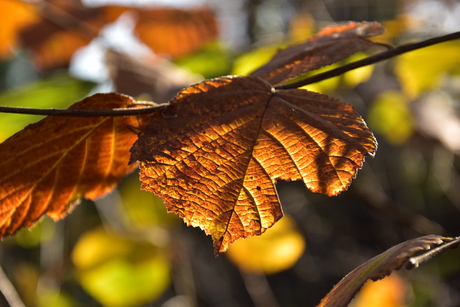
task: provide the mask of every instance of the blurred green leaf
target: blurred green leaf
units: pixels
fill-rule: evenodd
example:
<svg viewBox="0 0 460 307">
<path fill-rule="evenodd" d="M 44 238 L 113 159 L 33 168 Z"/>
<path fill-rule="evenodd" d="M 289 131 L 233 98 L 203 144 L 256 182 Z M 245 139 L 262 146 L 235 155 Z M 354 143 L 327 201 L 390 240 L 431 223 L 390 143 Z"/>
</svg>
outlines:
<svg viewBox="0 0 460 307">
<path fill-rule="evenodd" d="M 155 300 L 170 284 L 170 269 L 169 262 L 161 253 L 157 247 L 147 242 L 129 239 L 118 235 L 106 233 L 101 227 L 83 235 L 77 243 L 72 254 L 73 261 L 79 271 L 80 283 L 86 291 L 104 305 L 109 306 L 133 306 Z"/>
<path fill-rule="evenodd" d="M 396 58 L 395 72 L 402 85 L 404 92 L 412 98 L 415 98 L 425 91 L 438 89 L 447 73 L 459 69 L 460 63 L 460 41 L 456 40 L 424 48 L 401 55 Z"/>
<path fill-rule="evenodd" d="M 269 47 L 265 47 L 248 52 L 241 55 L 235 60 L 233 68 L 231 74 L 244 76 L 247 75 L 253 71 L 269 61 L 279 48 L 278 46 L 271 46 Z"/>
<path fill-rule="evenodd" d="M 397 145 L 401 145 L 413 134 L 414 128 L 414 119 L 412 114 L 408 107 L 408 102 L 406 97 L 402 93 L 395 91 L 387 91 L 378 96 L 370 108 L 367 118 L 369 125 L 373 131 L 382 135 L 390 144 Z"/>
<path fill-rule="evenodd" d="M 176 61 L 177 66 L 185 67 L 189 69 L 193 72 L 201 75 L 207 79 L 221 76 L 226 75 L 230 72 L 232 65 L 229 55 L 222 48 L 217 42 L 209 44 L 200 52 L 188 57 Z"/>
<path fill-rule="evenodd" d="M 329 78 L 319 82 L 314 83 L 301 87 L 303 89 L 309 90 L 309 91 L 321 93 L 326 94 L 330 92 L 334 91 L 339 84 L 341 79 L 341 76 L 336 76 L 338 77 Z M 336 63 L 333 64 L 322 68 L 321 68 L 312 72 L 310 72 L 298 78 L 299 79 L 305 79 L 306 77 L 322 73 L 338 67 L 340 66 Z M 294 82 L 297 79 L 293 79 Z"/>
<path fill-rule="evenodd" d="M 55 290 L 44 290 L 46 291 L 41 291 L 38 295 L 38 302 L 37 306 L 40 307 L 47 307 L 51 306 L 56 307 L 72 307 L 77 306 L 69 295 L 68 295 L 61 291 Z"/>
<path fill-rule="evenodd" d="M 94 230 L 87 232 L 80 237 L 72 252 L 72 259 L 75 266 L 81 269 L 87 269 L 98 265 L 112 258 L 127 256 L 132 248 L 130 242 L 125 239 L 114 235 L 112 236 L 106 233 L 102 227 Z"/>
<path fill-rule="evenodd" d="M 166 226 L 177 222 L 182 224 L 182 220 L 177 215 L 167 212 L 166 207 L 162 199 L 150 192 L 141 190 L 141 183 L 138 178 L 138 175 L 133 175 L 125 179 L 118 189 L 121 195 L 122 203 L 118 205 L 121 206 L 123 212 L 121 215 L 131 227 L 140 229 L 153 226 Z"/>
<path fill-rule="evenodd" d="M 345 84 L 351 87 L 354 87 L 361 83 L 366 82 L 372 75 L 374 69 L 374 65 L 369 65 L 356 69 L 352 70 L 343 74 L 343 80 Z M 350 63 L 366 58 L 367 56 L 364 52 L 360 52 L 354 54 L 345 60 L 341 66 Z"/>
<path fill-rule="evenodd" d="M 54 221 L 52 221 L 49 217 L 45 217 L 45 218 L 31 228 L 23 228 L 13 237 L 9 237 L 13 240 L 15 240 L 18 245 L 25 248 L 30 248 L 35 247 L 42 243 L 42 242 L 50 240 L 53 236 L 55 232 L 56 225 Z"/>
<path fill-rule="evenodd" d="M 158 297 L 170 284 L 170 275 L 168 262 L 164 258 L 156 257 L 140 263 L 134 264 L 122 258 L 114 259 L 105 263 L 91 271 L 83 273 L 81 279 L 82 286 L 93 296 L 106 306 L 133 306 L 151 301 Z"/>
<path fill-rule="evenodd" d="M 350 71 L 342 75 L 307 85 L 301 88 L 311 91 L 327 94 L 335 90 L 341 83 L 349 87 L 354 87 L 361 83 L 366 82 L 372 75 L 374 66 L 372 65 L 361 67 L 361 68 Z M 307 77 L 322 73 L 365 58 L 367 55 L 363 52 L 359 52 L 349 57 L 344 60 L 321 68 L 317 70 L 312 71 L 293 80 L 297 80 L 304 79 Z"/>
<path fill-rule="evenodd" d="M 0 106 L 10 106 L 36 108 L 66 108 L 75 102 L 80 100 L 86 96 L 95 85 L 89 82 L 75 79 L 63 73 L 59 73 L 43 79 L 0 94 Z M 2 128 L 0 131 L 0 142 L 4 140 L 13 134 L 19 131 L 29 124 L 40 120 L 43 116 L 15 114 L 0 113 L 0 123 Z"/>
</svg>

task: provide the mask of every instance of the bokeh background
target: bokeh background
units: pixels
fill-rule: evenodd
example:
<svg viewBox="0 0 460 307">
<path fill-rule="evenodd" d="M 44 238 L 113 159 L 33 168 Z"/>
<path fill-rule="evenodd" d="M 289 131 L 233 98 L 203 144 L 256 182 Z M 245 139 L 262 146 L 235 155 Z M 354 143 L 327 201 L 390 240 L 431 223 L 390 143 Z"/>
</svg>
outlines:
<svg viewBox="0 0 460 307">
<path fill-rule="evenodd" d="M 95 202 L 83 200 L 70 215 L 56 223 L 46 218 L 30 230 L 24 229 L 0 243 L 0 289 L 14 306 L 151 306 L 174 307 L 211 306 L 227 307 L 236 306 L 316 306 L 324 295 L 347 273 L 368 259 L 403 241 L 427 234 L 460 236 L 460 41 L 452 41 L 413 52 L 312 85 L 308 89 L 333 96 L 353 105 L 375 133 L 379 146 L 376 156 L 368 159 L 349 190 L 334 198 L 311 193 L 299 182 L 278 182 L 277 186 L 286 216 L 263 236 L 238 242 L 219 258 L 214 257 L 211 239 L 198 229 L 186 226 L 175 215 L 167 213 L 161 199 L 139 189 L 138 173 L 127 176 L 113 193 Z M 374 41 L 397 45 L 460 30 L 460 0 L 404 0 L 140 0 L 32 1 L 0 0 L 0 105 L 45 108 L 63 108 L 93 93 L 116 91 L 141 99 L 167 102 L 182 88 L 205 79 L 231 74 L 244 75 L 265 62 L 280 48 L 304 40 L 324 26 L 349 21 L 380 21 L 388 30 Z M 449 250 L 412 271 L 401 270 L 381 281 L 367 284 L 350 306 L 460 306 L 460 250 Z M 22 115 L 0 114 L 0 142 L 40 117 Z M 365 57 L 366 53 L 359 53 L 341 63 L 327 67 L 321 71 Z M 370 49 L 368 54 L 384 51 L 384 46 Z M 0 306 L 9 306 L 5 298 L 0 295 Z"/>
</svg>

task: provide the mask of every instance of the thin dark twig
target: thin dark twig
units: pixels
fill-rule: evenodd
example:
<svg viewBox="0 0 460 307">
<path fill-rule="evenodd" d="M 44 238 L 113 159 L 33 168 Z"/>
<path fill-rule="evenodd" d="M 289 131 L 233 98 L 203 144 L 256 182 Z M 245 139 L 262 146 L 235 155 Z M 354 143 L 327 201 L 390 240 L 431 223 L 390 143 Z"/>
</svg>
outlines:
<svg viewBox="0 0 460 307">
<path fill-rule="evenodd" d="M 346 72 L 391 58 L 401 54 L 419 49 L 440 43 L 460 38 L 460 31 L 449 34 L 413 43 L 408 43 L 369 57 L 326 72 L 315 75 L 302 80 L 282 85 L 276 87 L 276 89 L 293 89 L 327 79 L 338 76 Z"/>
<path fill-rule="evenodd" d="M 138 108 L 124 108 L 108 110 L 77 109 L 39 109 L 16 107 L 12 107 L 0 106 L 0 112 L 6 113 L 27 114 L 38 115 L 57 116 L 78 117 L 82 117 L 121 116 L 128 116 L 146 114 L 150 114 L 167 107 L 170 104 L 168 103 L 151 106 L 144 107 Z"/>
</svg>

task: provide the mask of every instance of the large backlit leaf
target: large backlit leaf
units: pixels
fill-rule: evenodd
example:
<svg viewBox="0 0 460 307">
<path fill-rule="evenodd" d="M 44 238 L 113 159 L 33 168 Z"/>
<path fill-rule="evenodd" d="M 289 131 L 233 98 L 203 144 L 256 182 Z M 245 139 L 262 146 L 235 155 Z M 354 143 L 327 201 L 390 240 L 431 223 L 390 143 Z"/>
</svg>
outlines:
<svg viewBox="0 0 460 307">
<path fill-rule="evenodd" d="M 375 44 L 366 38 L 381 34 L 384 30 L 378 22 L 365 22 L 359 23 L 351 22 L 345 25 L 326 27 L 316 35 L 312 37 L 304 43 L 291 46 L 278 52 L 268 63 L 251 73 L 251 75 L 261 77 L 274 86 L 278 85 L 286 81 L 299 76 L 309 71 L 317 69 L 344 59 L 349 56 L 359 51 L 365 50 Z"/>
<path fill-rule="evenodd" d="M 404 266 L 407 268 L 413 268 L 445 249 L 456 245 L 460 242 L 459 238 L 450 238 L 434 235 L 429 235 L 407 241 L 392 247 L 383 253 L 369 260 L 351 272 L 345 277 L 325 296 L 317 307 L 338 307 L 347 306 L 350 301 L 356 293 L 368 279 L 376 281 L 389 275 L 395 270 L 399 270 Z M 420 251 L 423 254 L 419 255 Z"/>
<path fill-rule="evenodd" d="M 84 118 L 49 117 L 29 126 L 0 144 L 0 236 L 12 234 L 22 227 L 28 227 L 34 224 L 42 215 L 46 214 L 56 220 L 64 216 L 81 197 L 95 199 L 109 192 L 125 174 L 131 171 L 135 166 L 128 166 L 129 150 L 137 136 L 126 126 L 140 126 L 139 117 L 88 117 Z M 136 102 L 128 96 L 117 94 L 96 94 L 69 107 L 75 109 L 110 109 L 132 106 Z"/>
<path fill-rule="evenodd" d="M 153 115 L 132 149 L 132 161 L 141 161 L 141 177 L 143 189 L 150 190 L 163 198 L 169 211 L 179 214 L 187 224 L 200 227 L 213 237 L 216 255 L 224 251 L 237 239 L 261 234 L 283 216 L 275 187 L 275 179 L 292 180 L 302 180 L 310 190 L 331 196 L 336 195 L 348 187 L 364 160 L 364 155 L 375 153 L 376 145 L 374 137 L 352 106 L 327 96 L 298 89 L 275 91 L 263 78 L 251 77 L 225 77 L 204 82 L 190 87 L 179 93 L 167 110 Z"/>
</svg>

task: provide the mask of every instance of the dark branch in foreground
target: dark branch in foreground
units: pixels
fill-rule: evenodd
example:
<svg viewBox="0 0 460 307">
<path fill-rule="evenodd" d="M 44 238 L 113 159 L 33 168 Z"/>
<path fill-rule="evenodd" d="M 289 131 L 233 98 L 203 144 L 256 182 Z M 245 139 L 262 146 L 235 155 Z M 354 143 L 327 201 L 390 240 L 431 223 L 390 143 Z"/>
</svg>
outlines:
<svg viewBox="0 0 460 307">
<path fill-rule="evenodd" d="M 460 38 L 460 32 L 453 33 L 436 37 L 418 42 L 405 44 L 381 53 L 369 57 L 359 61 L 354 62 L 332 70 L 322 73 L 294 82 L 278 86 L 277 89 L 293 89 L 330 78 L 338 76 L 348 71 L 376 63 L 396 56 L 401 54 L 448 41 Z M 27 114 L 38 115 L 57 116 L 80 117 L 120 116 L 128 116 L 155 113 L 154 112 L 167 107 L 169 103 L 163 104 L 156 104 L 152 106 L 148 106 L 139 108 L 130 108 L 107 110 L 71 109 L 38 109 L 0 106 L 0 112 L 7 113 Z"/>
<path fill-rule="evenodd" d="M 460 38 L 460 32 L 455 32 L 453 33 L 436 37 L 422 41 L 401 45 L 392 49 L 346 65 L 326 72 L 322 73 L 294 82 L 282 85 L 276 87 L 276 89 L 293 89 L 327 79 L 338 76 L 346 72 L 391 58 L 401 54 L 448 41 L 458 39 Z"/>
<path fill-rule="evenodd" d="M 30 108 L 12 107 L 0 106 L 0 112 L 6 113 L 29 114 L 36 115 L 59 116 L 78 117 L 82 117 L 121 116 L 131 116 L 136 115 L 149 114 L 153 113 L 158 110 L 166 108 L 170 103 L 166 103 L 164 104 L 160 104 L 138 108 L 125 108 L 106 110 L 78 109 L 36 109 Z"/>
</svg>

